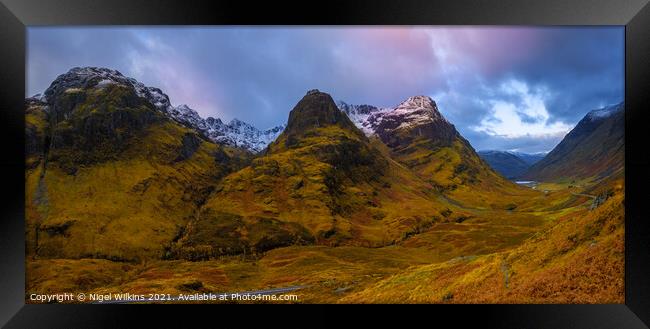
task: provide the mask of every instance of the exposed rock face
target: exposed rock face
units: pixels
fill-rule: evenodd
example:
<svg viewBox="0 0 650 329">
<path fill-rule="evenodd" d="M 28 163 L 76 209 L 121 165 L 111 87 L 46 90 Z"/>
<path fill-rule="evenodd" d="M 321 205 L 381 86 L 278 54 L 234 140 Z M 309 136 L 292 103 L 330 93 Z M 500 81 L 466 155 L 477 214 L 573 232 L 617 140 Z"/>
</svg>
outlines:
<svg viewBox="0 0 650 329">
<path fill-rule="evenodd" d="M 417 138 L 426 138 L 437 141 L 441 145 L 450 145 L 453 140 L 459 135 L 455 129 L 439 112 L 436 103 L 430 98 L 426 96 L 414 96 L 401 103 L 392 111 L 371 115 L 368 119 L 373 130 L 381 139 L 386 144 L 390 147 L 396 147 L 400 145 L 407 145 Z"/>
<path fill-rule="evenodd" d="M 380 108 L 370 105 L 351 105 L 339 100 L 338 107 L 343 112 L 368 136 L 376 135 L 386 144 L 390 147 L 409 144 L 413 139 L 421 137 L 437 141 L 441 145 L 449 145 L 458 135 L 453 125 L 448 122 L 440 113 L 435 102 L 429 96 L 412 96 L 394 108 Z"/>
<path fill-rule="evenodd" d="M 324 93 L 315 89 L 309 91 L 298 103 L 292 110 L 289 115 L 288 123 L 285 129 L 285 133 L 292 138 L 302 135 L 307 131 L 314 128 L 323 127 L 330 125 L 337 125 L 345 129 L 348 129 L 358 134 L 361 133 L 345 114 L 340 111 L 329 94 Z"/>
<path fill-rule="evenodd" d="M 193 155 L 199 147 L 202 141 L 196 134 L 191 133 L 187 133 L 183 135 L 181 147 L 180 148 L 178 157 L 175 160 L 175 162 L 182 161 L 187 159 Z"/>
<path fill-rule="evenodd" d="M 172 106 L 168 96 L 158 88 L 146 86 L 135 79 L 123 76 L 119 71 L 104 68 L 88 67 L 81 68 L 77 67 L 58 77 L 45 92 L 43 96 L 38 95 L 32 100 L 51 105 L 53 116 L 57 122 L 67 119 L 71 112 L 77 104 L 86 102 L 88 96 L 84 91 L 111 88 L 117 86 L 121 87 L 128 91 L 129 95 L 119 98 L 119 103 L 112 104 L 121 108 L 130 107 L 149 106 L 175 121 L 195 130 L 216 143 L 242 148 L 255 153 L 260 152 L 282 132 L 284 125 L 279 125 L 265 130 L 261 130 L 249 124 L 234 118 L 230 123 L 225 124 L 219 119 L 210 117 L 203 119 L 195 110 L 184 104 L 177 106 Z"/>
<path fill-rule="evenodd" d="M 48 125 L 47 104 L 35 98 L 29 98 L 25 100 L 26 111 L 25 134 L 25 146 L 26 164 L 28 167 L 38 165 L 43 158 L 46 149 L 49 145 L 48 131 Z"/>
<path fill-rule="evenodd" d="M 172 108 L 168 97 L 159 88 L 148 87 L 134 79 L 123 76 L 119 71 L 104 68 L 88 67 L 76 67 L 64 74 L 58 76 L 44 93 L 41 100 L 50 104 L 59 119 L 67 114 L 74 106 L 77 103 L 83 102 L 85 98 L 83 91 L 93 88 L 100 89 L 106 88 L 112 85 L 117 85 L 125 88 L 132 92 L 132 97 L 125 98 L 121 100 L 123 106 L 137 106 L 145 103 L 150 104 L 156 108 L 166 113 Z"/>
</svg>

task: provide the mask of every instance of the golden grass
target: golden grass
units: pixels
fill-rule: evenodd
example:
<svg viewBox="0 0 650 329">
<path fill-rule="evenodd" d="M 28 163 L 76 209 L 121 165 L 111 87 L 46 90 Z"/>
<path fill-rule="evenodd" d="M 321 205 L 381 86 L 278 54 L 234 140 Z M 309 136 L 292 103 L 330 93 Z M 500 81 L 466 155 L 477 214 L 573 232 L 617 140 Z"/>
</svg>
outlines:
<svg viewBox="0 0 650 329">
<path fill-rule="evenodd" d="M 457 258 L 447 262 L 415 267 L 381 281 L 366 290 L 347 296 L 342 302 L 380 303 L 385 302 L 450 303 L 624 303 L 624 228 L 623 191 L 619 190 L 606 203 L 592 211 L 582 209 L 560 218 L 557 224 L 537 233 L 519 246 L 507 251 L 476 257 Z"/>
<path fill-rule="evenodd" d="M 211 154 L 218 146 L 205 142 L 189 160 L 173 163 L 174 151 L 180 143 L 182 134 L 187 131 L 169 123 L 151 127 L 138 145 L 129 149 L 117 160 L 82 167 L 73 175 L 66 174 L 55 165 L 48 165 L 44 174 L 42 166 L 26 172 L 26 193 L 28 241 L 29 250 L 38 253 L 39 257 L 75 258 L 94 257 L 132 260 L 147 257 L 161 257 L 164 245 L 168 244 L 193 215 L 196 209 L 196 201 L 224 170 L 216 165 Z"/>
</svg>

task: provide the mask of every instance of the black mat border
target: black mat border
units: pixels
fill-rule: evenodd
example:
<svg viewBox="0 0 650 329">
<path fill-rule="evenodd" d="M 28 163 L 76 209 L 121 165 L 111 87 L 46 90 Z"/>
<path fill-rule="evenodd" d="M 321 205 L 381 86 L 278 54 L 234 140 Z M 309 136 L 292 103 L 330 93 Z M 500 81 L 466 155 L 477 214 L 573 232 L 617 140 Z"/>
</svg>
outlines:
<svg viewBox="0 0 650 329">
<path fill-rule="evenodd" d="M 648 204 L 650 200 L 650 126 L 650 7 L 647 0 L 612 1 L 594 0 L 557 0 L 537 1 L 523 0 L 401 1 L 379 0 L 310 2 L 250 1 L 183 1 L 109 0 L 96 1 L 69 0 L 49 1 L 25 0 L 0 0 L 0 181 L 3 193 L 0 203 L 0 323 L 8 328 L 147 327 L 188 327 L 195 320 L 213 320 L 211 327 L 229 324 L 252 324 L 302 326 L 321 323 L 332 326 L 348 324 L 351 320 L 391 322 L 400 326 L 417 325 L 428 319 L 442 326 L 442 318 L 458 325 L 474 324 L 483 327 L 518 328 L 645 328 L 650 320 L 650 232 Z M 231 25 L 561 25 L 626 25 L 626 305 L 441 305 L 418 307 L 357 306 L 344 308 L 333 306 L 314 307 L 306 306 L 285 307 L 280 305 L 238 307 L 239 311 L 254 315 L 244 316 L 227 305 L 137 305 L 24 305 L 24 144 L 25 26 L 62 25 Z M 294 315 L 311 315 L 310 323 Z M 375 308 L 385 308 L 385 312 L 377 312 Z"/>
</svg>

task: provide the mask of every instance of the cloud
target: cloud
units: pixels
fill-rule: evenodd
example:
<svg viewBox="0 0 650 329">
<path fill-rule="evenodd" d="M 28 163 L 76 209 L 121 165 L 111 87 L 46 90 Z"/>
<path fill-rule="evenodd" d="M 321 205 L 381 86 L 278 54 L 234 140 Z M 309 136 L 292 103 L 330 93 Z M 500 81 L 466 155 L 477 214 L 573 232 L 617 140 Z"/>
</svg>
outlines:
<svg viewBox="0 0 650 329">
<path fill-rule="evenodd" d="M 103 66 L 113 68 L 148 85 L 158 87 L 168 94 L 173 104 L 188 104 L 204 116 L 213 116 L 228 120 L 238 118 L 263 128 L 286 122 L 289 111 L 308 89 L 319 88 L 348 103 L 363 103 L 386 107 L 393 106 L 413 95 L 424 94 L 433 96 L 441 111 L 477 149 L 509 147 L 525 150 L 540 149 L 549 150 L 559 141 L 556 137 L 595 107 L 622 101 L 624 86 L 624 31 L 622 27 L 403 27 L 28 27 L 27 90 L 28 95 L 44 91 L 55 77 L 75 66 Z"/>
<path fill-rule="evenodd" d="M 479 132 L 484 132 L 491 136 L 499 136 L 507 138 L 559 136 L 564 136 L 573 127 L 561 121 L 549 122 L 550 115 L 545 105 L 545 94 L 544 90 L 531 91 L 526 83 L 516 80 L 511 80 L 504 83 L 500 86 L 499 91 L 507 96 L 512 96 L 515 101 L 509 101 L 507 97 L 497 97 L 487 101 L 491 107 L 489 115 L 484 118 L 479 125 L 470 127 Z"/>
</svg>

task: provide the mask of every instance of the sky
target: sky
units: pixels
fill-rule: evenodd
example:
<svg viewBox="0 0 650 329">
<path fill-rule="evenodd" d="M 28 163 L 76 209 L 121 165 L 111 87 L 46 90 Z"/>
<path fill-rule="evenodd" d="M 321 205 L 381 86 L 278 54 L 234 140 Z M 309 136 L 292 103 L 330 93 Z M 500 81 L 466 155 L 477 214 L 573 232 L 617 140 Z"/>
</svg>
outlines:
<svg viewBox="0 0 650 329">
<path fill-rule="evenodd" d="M 77 27 L 28 27 L 26 97 L 43 92 L 57 76 L 74 67 L 93 66 L 112 68 L 147 85 L 160 88 L 168 95 L 173 105 L 187 104 L 204 117 L 217 117 L 226 122 L 236 117 L 262 129 L 286 123 L 289 112 L 309 89 L 319 89 L 346 103 L 393 107 L 412 95 L 428 95 L 435 100 L 440 111 L 477 150 L 508 150 L 532 153 L 550 151 L 588 111 L 624 101 L 624 27 L 516 27 L 446 26 L 346 27 Z"/>
</svg>

